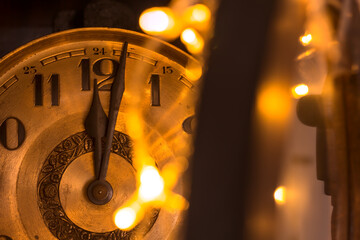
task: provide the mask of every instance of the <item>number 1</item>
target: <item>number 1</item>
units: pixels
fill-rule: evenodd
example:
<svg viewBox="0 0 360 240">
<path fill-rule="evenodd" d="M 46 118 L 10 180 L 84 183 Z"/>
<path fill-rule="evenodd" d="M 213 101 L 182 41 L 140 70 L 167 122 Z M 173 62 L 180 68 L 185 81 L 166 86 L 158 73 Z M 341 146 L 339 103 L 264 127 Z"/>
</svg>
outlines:
<svg viewBox="0 0 360 240">
<path fill-rule="evenodd" d="M 160 106 L 160 79 L 159 75 L 156 74 L 152 74 L 150 78 L 149 84 L 151 84 L 151 102 L 152 100 L 151 106 Z"/>
</svg>

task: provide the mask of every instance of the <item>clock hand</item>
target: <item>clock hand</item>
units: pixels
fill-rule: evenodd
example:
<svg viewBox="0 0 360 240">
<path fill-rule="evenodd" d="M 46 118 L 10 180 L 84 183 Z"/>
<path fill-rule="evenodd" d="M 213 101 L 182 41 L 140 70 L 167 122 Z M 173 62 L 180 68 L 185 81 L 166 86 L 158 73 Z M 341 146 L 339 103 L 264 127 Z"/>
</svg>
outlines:
<svg viewBox="0 0 360 240">
<path fill-rule="evenodd" d="M 110 184 L 105 180 L 107 172 L 111 148 L 118 113 L 124 90 L 125 90 L 125 67 L 127 51 L 127 47 L 128 43 L 124 42 L 122 53 L 120 57 L 120 64 L 117 70 L 111 90 L 109 113 L 109 116 L 106 133 L 106 140 L 101 162 L 100 167 L 99 174 L 97 175 L 97 179 L 89 184 L 87 190 L 88 197 L 91 202 L 98 205 L 102 205 L 108 203 L 111 199 L 113 194 L 113 190 Z M 102 123 L 103 120 L 99 121 L 95 120 L 99 125 L 94 127 L 100 128 L 99 133 L 95 133 L 98 135 L 102 134 L 103 128 L 106 124 Z M 96 165 L 98 162 L 96 159 Z"/>
<path fill-rule="evenodd" d="M 102 143 L 101 139 L 105 136 L 107 123 L 108 119 L 102 107 L 99 96 L 97 82 L 95 78 L 94 83 L 93 98 L 91 107 L 85 121 L 85 129 L 89 136 L 94 139 L 94 161 L 95 177 L 98 178 L 100 170 L 102 153 L 102 147 L 101 143 Z"/>
<path fill-rule="evenodd" d="M 117 70 L 111 90 L 108 126 L 107 125 L 106 139 L 105 146 L 103 156 L 101 163 L 100 173 L 98 179 L 99 180 L 105 180 L 109 161 L 110 152 L 112 144 L 113 134 L 114 136 L 115 127 L 120 105 L 125 87 L 125 67 L 128 43 L 124 42 L 120 60 L 119 68 Z"/>
</svg>

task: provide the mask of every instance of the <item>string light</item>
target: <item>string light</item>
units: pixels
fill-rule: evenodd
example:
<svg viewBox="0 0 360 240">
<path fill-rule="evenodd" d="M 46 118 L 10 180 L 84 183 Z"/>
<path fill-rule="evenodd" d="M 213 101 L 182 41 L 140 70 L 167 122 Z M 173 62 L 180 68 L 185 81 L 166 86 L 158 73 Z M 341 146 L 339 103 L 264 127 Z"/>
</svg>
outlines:
<svg viewBox="0 0 360 240">
<path fill-rule="evenodd" d="M 148 34 L 164 38 L 168 40 L 177 38 L 181 34 L 182 41 L 190 52 L 194 54 L 198 54 L 203 50 L 204 44 L 204 39 L 196 30 L 204 31 L 209 28 L 211 16 L 211 12 L 207 6 L 203 4 L 196 4 L 187 8 L 183 11 L 175 10 L 174 11 L 167 7 L 155 7 L 147 9 L 140 15 L 139 24 L 143 31 Z M 189 27 L 183 30 L 185 26 Z"/>
<path fill-rule="evenodd" d="M 280 205 L 285 203 L 286 201 L 286 188 L 282 186 L 278 187 L 274 192 L 274 199 L 276 203 Z"/>
<path fill-rule="evenodd" d="M 184 42 L 190 44 L 194 44 L 196 41 L 196 36 L 195 31 L 194 29 L 188 28 L 189 29 L 185 29 L 182 34 L 181 37 L 183 41 Z"/>
<path fill-rule="evenodd" d="M 194 54 L 198 54 L 198 53 L 202 52 L 204 45 L 204 41 L 200 34 L 194 29 L 192 28 L 187 28 L 182 32 L 181 37 L 181 39 L 182 43 L 186 46 L 189 51 Z"/>
<path fill-rule="evenodd" d="M 117 227 L 123 230 L 129 230 L 136 226 L 144 217 L 144 213 L 150 208 L 159 207 L 172 211 L 177 210 L 177 211 L 187 209 L 189 204 L 186 199 L 182 196 L 173 192 L 172 191 L 178 180 L 181 174 L 187 165 L 178 161 L 174 163 L 163 166 L 161 174 L 157 168 L 151 165 L 154 161 L 147 152 L 146 142 L 138 141 L 135 150 L 134 165 L 136 169 L 140 169 L 137 174 L 138 189 L 128 201 L 116 211 L 113 219 Z M 168 40 L 174 39 L 180 36 L 182 41 L 190 53 L 197 54 L 202 53 L 204 46 L 204 40 L 202 36 L 198 31 L 204 34 L 204 30 L 208 29 L 211 18 L 211 13 L 208 7 L 203 4 L 197 4 L 186 8 L 177 8 L 171 9 L 167 7 L 155 7 L 147 9 L 140 15 L 139 22 L 140 27 L 145 33 L 159 37 Z M 196 81 L 202 76 L 202 67 L 191 63 L 186 66 L 185 72 L 189 80 Z M 142 128 L 139 121 L 130 121 L 134 124 L 128 124 L 129 130 L 133 138 L 138 140 L 142 139 Z"/>
<path fill-rule="evenodd" d="M 294 86 L 292 89 L 292 93 L 294 98 L 299 98 L 308 94 L 309 90 L 308 86 L 305 84 L 301 84 Z"/>
<path fill-rule="evenodd" d="M 257 108 L 264 121 L 271 121 L 273 124 L 278 123 L 284 123 L 288 118 L 290 113 L 291 105 L 291 97 L 289 93 L 288 86 L 281 82 L 272 81 L 263 85 L 259 87 L 259 90 L 257 98 Z"/>
<path fill-rule="evenodd" d="M 145 33 L 165 38 L 166 39 L 172 39 L 178 37 L 180 33 L 181 24 L 180 23 L 175 16 L 174 12 L 170 8 L 166 7 L 154 7 L 146 10 L 141 14 L 139 20 L 139 24 L 141 28 Z"/>
<path fill-rule="evenodd" d="M 209 27 L 209 23 L 211 18 L 211 12 L 207 6 L 203 4 L 197 4 L 187 8 L 184 15 L 184 19 L 187 23 L 190 26 L 195 27 L 198 29 L 205 30 Z"/>
<path fill-rule="evenodd" d="M 135 224 L 135 223 L 137 216 L 137 212 L 134 208 L 130 207 L 126 207 L 119 210 L 115 215 L 114 221 L 116 226 L 120 229 L 124 230 L 128 230 L 132 228 Z"/>
<path fill-rule="evenodd" d="M 311 34 L 309 33 L 307 34 L 305 34 L 299 38 L 299 39 L 303 46 L 306 46 L 310 44 L 312 40 L 313 39 Z"/>
<path fill-rule="evenodd" d="M 140 181 L 141 183 L 139 189 L 139 196 L 142 201 L 147 202 L 155 200 L 163 193 L 164 187 L 164 182 L 158 171 L 155 167 L 149 166 L 148 166 L 143 169 L 140 177 Z"/>
<path fill-rule="evenodd" d="M 160 9 L 156 10 L 152 9 L 154 10 L 149 10 L 149 11 L 142 14 L 140 18 L 140 26 L 145 32 L 156 33 L 160 33 L 164 31 L 168 28 L 169 24 L 169 17 L 164 11 Z"/>
</svg>

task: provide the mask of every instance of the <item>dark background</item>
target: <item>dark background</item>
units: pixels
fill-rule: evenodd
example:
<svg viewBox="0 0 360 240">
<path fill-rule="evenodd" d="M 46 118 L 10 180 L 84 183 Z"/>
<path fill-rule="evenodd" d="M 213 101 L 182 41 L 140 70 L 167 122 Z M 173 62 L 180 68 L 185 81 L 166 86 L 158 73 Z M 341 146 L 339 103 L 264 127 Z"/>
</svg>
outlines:
<svg viewBox="0 0 360 240">
<path fill-rule="evenodd" d="M 50 1 L 38 0 L 27 1 L 21 0 L 2 0 L 0 3 L 0 28 L 1 32 L 0 37 L 0 57 L 22 45 L 32 40 L 51 33 L 73 28 L 86 27 L 115 27 L 142 32 L 138 24 L 138 20 L 141 13 L 146 9 L 150 7 L 161 6 L 167 6 L 170 0 L 98 0 L 94 1 L 88 0 L 54 0 Z M 178 38 L 171 43 L 185 51 L 187 51 Z"/>
</svg>

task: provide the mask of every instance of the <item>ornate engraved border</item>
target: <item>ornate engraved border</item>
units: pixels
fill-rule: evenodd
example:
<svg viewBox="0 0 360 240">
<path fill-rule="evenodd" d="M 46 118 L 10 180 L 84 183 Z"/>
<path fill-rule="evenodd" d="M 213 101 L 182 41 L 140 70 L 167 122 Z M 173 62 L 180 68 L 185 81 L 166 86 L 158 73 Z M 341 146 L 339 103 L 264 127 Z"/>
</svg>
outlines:
<svg viewBox="0 0 360 240">
<path fill-rule="evenodd" d="M 91 232 L 81 228 L 75 224 L 69 219 L 61 205 L 59 193 L 60 182 L 63 174 L 72 161 L 84 154 L 94 151 L 93 146 L 93 140 L 88 136 L 86 132 L 79 132 L 69 137 L 56 146 L 46 159 L 42 167 L 39 175 L 37 184 L 38 198 L 38 205 L 44 221 L 46 225 L 54 236 L 61 240 L 123 240 L 134 239 L 137 227 L 130 231 L 124 231 L 117 229 L 110 232 L 100 233 Z M 123 133 L 115 131 L 111 152 L 122 157 L 132 165 L 132 143 L 129 136 Z M 150 214 L 152 217 L 144 223 L 138 224 L 147 227 L 146 234 L 153 226 L 158 217 L 160 209 L 152 209 Z"/>
</svg>

